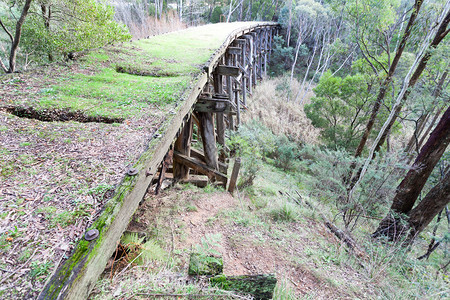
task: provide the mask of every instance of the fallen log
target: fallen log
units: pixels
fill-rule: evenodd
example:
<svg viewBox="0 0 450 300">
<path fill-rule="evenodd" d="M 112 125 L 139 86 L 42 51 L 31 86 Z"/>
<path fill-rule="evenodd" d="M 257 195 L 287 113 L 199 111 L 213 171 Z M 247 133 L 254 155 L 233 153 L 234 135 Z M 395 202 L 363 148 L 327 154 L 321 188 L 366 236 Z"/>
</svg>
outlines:
<svg viewBox="0 0 450 300">
<path fill-rule="evenodd" d="M 341 230 L 325 218 L 325 222 L 324 223 L 327 228 L 337 237 L 346 244 L 348 248 L 354 252 L 358 257 L 363 258 L 367 257 L 367 255 L 359 246 L 349 234 Z"/>
</svg>

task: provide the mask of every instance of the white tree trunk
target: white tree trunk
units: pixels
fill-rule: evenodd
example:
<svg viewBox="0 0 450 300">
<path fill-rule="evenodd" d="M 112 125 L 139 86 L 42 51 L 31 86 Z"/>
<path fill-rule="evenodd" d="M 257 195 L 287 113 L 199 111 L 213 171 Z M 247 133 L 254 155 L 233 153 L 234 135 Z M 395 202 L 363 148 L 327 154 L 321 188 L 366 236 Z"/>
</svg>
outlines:
<svg viewBox="0 0 450 300">
<path fill-rule="evenodd" d="M 421 48 L 413 64 L 409 70 L 404 80 L 401 91 L 397 96 L 396 101 L 392 107 L 389 115 L 387 120 L 386 120 L 372 145 L 370 149 L 369 154 L 364 164 L 359 177 L 357 181 L 349 193 L 348 198 L 352 199 L 354 193 L 363 178 L 364 177 L 368 167 L 371 162 L 377 145 L 381 138 L 384 134 L 389 124 L 394 117 L 395 116 L 397 107 L 402 104 L 402 99 L 408 88 L 411 77 L 418 65 L 422 58 L 425 54 L 429 48 L 431 43 L 431 37 L 435 35 L 440 25 L 448 13 L 450 9 L 450 1 L 447 1 L 437 23 L 434 26 L 428 33 L 422 44 Z"/>
</svg>

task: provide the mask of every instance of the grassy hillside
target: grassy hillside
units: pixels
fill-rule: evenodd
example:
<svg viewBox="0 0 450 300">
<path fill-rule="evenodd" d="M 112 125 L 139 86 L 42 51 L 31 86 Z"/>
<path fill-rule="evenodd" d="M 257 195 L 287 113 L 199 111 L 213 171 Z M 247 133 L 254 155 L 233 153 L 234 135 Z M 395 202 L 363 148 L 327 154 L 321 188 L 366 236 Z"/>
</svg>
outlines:
<svg viewBox="0 0 450 300">
<path fill-rule="evenodd" d="M 130 165 L 136 162 L 160 128 L 166 128 L 175 109 L 183 100 L 210 57 L 231 32 L 244 24 L 234 24 L 199 27 L 90 51 L 71 61 L 50 64 L 22 73 L 0 75 L 0 179 L 2 186 L 0 193 L 0 271 L 3 277 L 0 292 L 0 298 L 14 298 L 33 297 L 37 295 L 48 277 L 71 252 L 75 244 L 83 235 L 85 230 L 100 214 L 103 206 L 111 197 Z"/>
<path fill-rule="evenodd" d="M 360 216 L 356 226 L 350 227 L 348 231 L 359 247 L 358 251 L 352 250 L 326 227 L 325 222 L 330 221 L 340 229 L 345 229 L 341 211 L 344 204 L 339 202 L 339 187 L 337 183 L 341 173 L 350 163 L 343 152 L 325 150 L 304 141 L 313 141 L 316 134 L 306 120 L 303 125 L 304 131 L 291 140 L 281 133 L 285 130 L 286 135 L 293 129 L 288 126 L 278 127 L 276 135 L 266 126 L 274 126 L 274 121 L 287 119 L 286 112 L 293 119 L 304 119 L 304 111 L 289 109 L 290 103 L 264 100 L 276 91 L 272 86 L 280 83 L 279 79 L 262 83 L 255 92 L 255 96 L 249 106 L 251 114 L 246 115 L 247 122 L 238 133 L 230 133 L 228 144 L 236 156 L 241 157 L 243 161 L 238 190 L 233 197 L 228 193 L 212 186 L 203 189 L 182 185 L 166 190 L 159 196 L 148 196 L 134 217 L 118 249 L 124 249 L 130 245 L 127 236 L 134 234 L 158 247 L 146 252 L 146 245 L 141 248 L 148 258 L 138 263 L 133 259 L 139 251 L 129 257 L 120 255 L 120 251 L 115 253 L 90 299 L 112 299 L 112 295 L 125 298 L 144 299 L 155 297 L 179 297 L 186 300 L 191 294 L 200 299 L 220 298 L 241 300 L 245 295 L 223 291 L 210 286 L 206 277 L 196 280 L 187 275 L 190 253 L 197 251 L 209 253 L 219 253 L 224 260 L 224 275 L 261 274 L 274 273 L 278 280 L 273 299 L 445 299 L 449 297 L 449 277 L 444 267 L 448 255 L 445 247 L 438 248 L 427 261 L 416 258 L 424 253 L 432 235 L 443 236 L 446 231 L 445 224 L 440 226 L 435 234 L 432 232 L 435 222 L 419 237 L 413 247 L 404 248 L 399 244 L 373 240 L 369 237 L 385 212 L 395 185 L 381 185 L 385 174 L 395 169 L 388 160 L 378 162 L 378 167 L 372 169 L 370 179 L 363 186 L 359 200 L 365 201 L 375 195 L 383 195 L 383 200 L 376 200 L 370 210 Z M 261 114 L 265 116 L 264 122 L 256 121 Z"/>
</svg>

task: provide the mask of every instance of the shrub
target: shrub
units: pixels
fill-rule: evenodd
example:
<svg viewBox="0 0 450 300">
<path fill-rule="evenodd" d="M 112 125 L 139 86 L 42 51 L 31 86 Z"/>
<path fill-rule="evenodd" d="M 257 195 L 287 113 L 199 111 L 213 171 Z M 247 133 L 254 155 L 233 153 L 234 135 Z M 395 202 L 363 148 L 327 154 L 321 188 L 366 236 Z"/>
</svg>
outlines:
<svg viewBox="0 0 450 300">
<path fill-rule="evenodd" d="M 355 159 L 351 154 L 344 150 L 337 150 L 321 149 L 318 147 L 307 146 L 300 150 L 299 156 L 302 158 L 301 166 L 304 172 L 310 175 L 305 178 L 306 184 L 312 195 L 325 202 L 335 204 L 337 210 L 337 214 L 342 216 L 345 225 L 348 229 L 355 224 L 361 216 L 367 216 L 371 217 L 384 215 L 386 209 L 389 205 L 396 187 L 397 178 L 401 177 L 401 172 L 405 167 L 399 161 L 399 157 L 393 154 L 382 157 L 377 157 L 370 166 L 365 176 L 355 194 L 353 198 L 349 200 L 346 180 L 351 170 L 351 164 L 356 163 L 356 170 L 363 164 L 363 158 Z"/>
<path fill-rule="evenodd" d="M 343 148 L 350 151 L 356 147 L 360 137 L 360 133 L 368 119 L 374 96 L 371 90 L 371 86 L 367 83 L 365 75 L 359 74 L 343 78 L 333 75 L 328 71 L 320 78 L 320 82 L 314 90 L 316 96 L 312 100 L 310 104 L 305 105 L 305 113 L 315 127 L 323 129 L 320 134 L 322 141 L 329 147 L 335 150 L 339 148 Z"/>
<path fill-rule="evenodd" d="M 70 53 L 94 48 L 118 41 L 124 41 L 131 38 L 127 28 L 122 24 L 117 23 L 114 19 L 114 8 L 106 3 L 100 2 L 93 0 L 84 0 L 80 1 L 64 1 L 51 3 L 50 8 L 52 13 L 46 18 L 41 17 L 41 7 L 33 7 L 23 28 L 21 44 L 26 53 L 33 53 L 34 56 L 41 59 L 46 55 L 50 60 L 55 55 L 60 55 L 62 54 L 66 56 Z"/>
<path fill-rule="evenodd" d="M 298 145 L 292 142 L 285 136 L 281 136 L 277 140 L 275 152 L 275 165 L 284 169 L 284 170 L 288 170 L 293 168 L 296 159 L 298 155 Z"/>
<path fill-rule="evenodd" d="M 269 66 L 269 74 L 272 76 L 276 76 L 280 75 L 289 70 L 292 65 L 294 58 L 294 47 L 284 47 L 284 38 L 280 36 L 275 36 L 274 41 L 273 50 Z"/>
</svg>

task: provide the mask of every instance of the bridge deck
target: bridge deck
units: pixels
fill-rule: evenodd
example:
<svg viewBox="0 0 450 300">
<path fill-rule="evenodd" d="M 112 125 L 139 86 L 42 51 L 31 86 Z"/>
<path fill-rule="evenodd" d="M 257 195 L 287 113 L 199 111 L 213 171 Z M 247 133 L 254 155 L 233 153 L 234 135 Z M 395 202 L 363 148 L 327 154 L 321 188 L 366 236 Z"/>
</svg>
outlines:
<svg viewBox="0 0 450 300">
<path fill-rule="evenodd" d="M 55 266 L 71 253 L 71 257 L 62 264 L 41 294 L 42 299 L 56 297 L 63 291 L 66 298 L 79 299 L 85 298 L 115 247 L 117 241 L 132 215 L 164 156 L 209 78 L 204 69 L 211 70 L 230 43 L 237 37 L 257 28 L 276 25 L 272 23 L 245 22 L 241 23 L 224 23 L 198 27 L 97 50 L 73 63 L 49 66 L 34 73 L 17 74 L 1 77 L 0 115 L 1 182 L 0 199 L 1 211 L 0 228 L 7 244 L 1 259 L 3 269 L 16 270 L 16 266 L 28 267 L 33 260 Z M 9 276 L 2 284 L 11 288 L 12 296 L 21 294 L 12 287 L 26 285 L 26 277 Z M 93 228 L 100 230 L 100 235 L 93 243 L 82 239 L 85 230 Z M 29 260 L 22 264 L 20 253 L 32 253 Z M 138 174 L 128 175 L 129 168 L 135 169 Z M 35 291 L 44 286 L 38 281 Z M 73 252 L 74 241 L 80 239 Z"/>
</svg>

